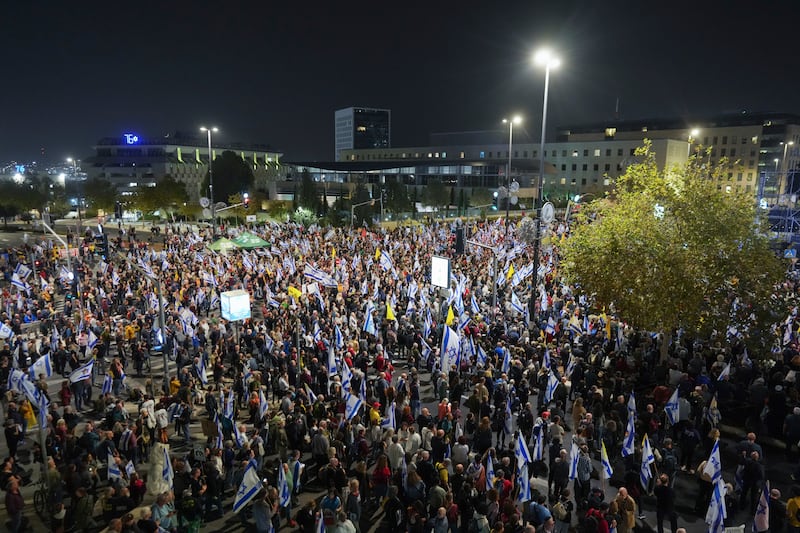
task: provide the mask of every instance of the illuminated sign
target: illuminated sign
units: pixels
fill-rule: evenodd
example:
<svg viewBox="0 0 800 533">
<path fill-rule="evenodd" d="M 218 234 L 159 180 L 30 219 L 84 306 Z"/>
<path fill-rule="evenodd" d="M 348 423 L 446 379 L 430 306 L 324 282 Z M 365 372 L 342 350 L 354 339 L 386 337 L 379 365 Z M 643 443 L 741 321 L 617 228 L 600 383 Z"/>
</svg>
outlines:
<svg viewBox="0 0 800 533">
<path fill-rule="evenodd" d="M 235 290 L 220 293 L 221 301 L 221 314 L 224 319 L 232 321 L 243 320 L 251 318 L 251 310 L 249 293 L 242 290 Z"/>
<path fill-rule="evenodd" d="M 125 140 L 126 144 L 130 145 L 139 143 L 139 139 L 138 135 L 130 133 L 124 133 L 123 136 Z"/>
</svg>

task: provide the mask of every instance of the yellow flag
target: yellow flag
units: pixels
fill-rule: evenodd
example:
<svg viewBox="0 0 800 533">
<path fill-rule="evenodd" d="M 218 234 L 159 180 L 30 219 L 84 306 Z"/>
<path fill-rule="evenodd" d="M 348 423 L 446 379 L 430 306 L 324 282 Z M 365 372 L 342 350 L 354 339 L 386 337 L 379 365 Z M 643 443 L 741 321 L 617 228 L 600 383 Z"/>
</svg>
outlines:
<svg viewBox="0 0 800 533">
<path fill-rule="evenodd" d="M 331 255 L 333 260 L 335 260 L 336 256 L 336 250 L 337 249 L 333 248 L 332 249 Z"/>
<path fill-rule="evenodd" d="M 301 291 L 296 288 L 292 286 L 289 286 L 287 290 L 288 294 L 292 297 L 296 299 L 299 299 L 301 295 Z"/>
<path fill-rule="evenodd" d="M 390 303 L 387 300 L 386 315 L 386 319 L 391 321 L 395 321 L 397 320 Z"/>
<path fill-rule="evenodd" d="M 563 246 L 566 240 L 566 232 L 565 232 L 561 234 L 560 245 L 562 245 Z"/>
<path fill-rule="evenodd" d="M 446 319 L 446 325 L 451 326 L 452 326 L 455 321 L 455 317 L 454 312 L 452 306 L 450 306 L 448 310 L 448 311 Z"/>
<path fill-rule="evenodd" d="M 380 249 L 376 249 L 375 257 L 374 260 L 377 261 L 379 260 L 381 256 L 381 252 Z"/>
<path fill-rule="evenodd" d="M 509 266 L 509 268 L 506 274 L 506 279 L 509 280 L 512 278 L 515 272 L 513 265 L 513 263 L 512 262 Z"/>
</svg>

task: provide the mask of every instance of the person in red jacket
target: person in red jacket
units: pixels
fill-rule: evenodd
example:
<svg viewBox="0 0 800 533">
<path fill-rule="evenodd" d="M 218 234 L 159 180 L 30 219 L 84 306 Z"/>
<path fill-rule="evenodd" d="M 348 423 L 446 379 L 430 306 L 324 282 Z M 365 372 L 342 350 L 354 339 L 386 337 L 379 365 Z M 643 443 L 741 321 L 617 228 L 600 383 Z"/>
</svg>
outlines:
<svg viewBox="0 0 800 533">
<path fill-rule="evenodd" d="M 584 520 L 586 522 L 596 522 L 595 532 L 599 533 L 609 533 L 609 525 L 604 514 L 608 511 L 609 506 L 607 502 L 602 502 L 599 509 L 591 508 L 587 511 Z"/>
</svg>

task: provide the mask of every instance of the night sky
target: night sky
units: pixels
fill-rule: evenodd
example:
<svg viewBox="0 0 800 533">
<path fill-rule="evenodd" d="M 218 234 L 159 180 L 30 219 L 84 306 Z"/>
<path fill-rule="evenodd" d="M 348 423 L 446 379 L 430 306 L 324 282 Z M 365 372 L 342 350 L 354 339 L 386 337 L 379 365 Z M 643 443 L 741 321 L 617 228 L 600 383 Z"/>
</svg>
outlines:
<svg viewBox="0 0 800 533">
<path fill-rule="evenodd" d="M 198 0 L 153 2 L 7 1 L 0 16 L 0 103 L 0 162 L 35 159 L 53 163 L 71 155 L 85 158 L 98 138 L 130 132 L 153 138 L 176 130 L 193 131 L 202 124 L 219 126 L 218 142 L 261 142 L 283 151 L 287 160 L 333 160 L 333 110 L 354 105 L 391 108 L 394 146 L 426 144 L 430 132 L 491 129 L 513 111 L 525 115 L 525 130 L 538 139 L 544 72 L 531 66 L 530 53 L 540 45 L 551 45 L 561 56 L 564 66 L 551 76 L 550 132 L 558 125 L 612 119 L 616 98 L 621 100 L 621 118 L 703 115 L 741 110 L 800 112 L 797 93 L 798 57 L 795 26 L 800 10 L 794 2 L 574 2 L 570 1 L 480 2 L 332 2 L 211 2 Z"/>
</svg>

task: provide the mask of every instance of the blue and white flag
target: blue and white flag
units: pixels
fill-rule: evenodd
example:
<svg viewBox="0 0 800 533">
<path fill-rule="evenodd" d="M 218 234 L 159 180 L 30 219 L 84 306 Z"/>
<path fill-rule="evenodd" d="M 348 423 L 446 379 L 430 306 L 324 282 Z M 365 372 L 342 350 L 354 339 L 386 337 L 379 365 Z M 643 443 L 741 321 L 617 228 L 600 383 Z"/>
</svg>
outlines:
<svg viewBox="0 0 800 533">
<path fill-rule="evenodd" d="M 518 432 L 515 442 L 514 454 L 515 454 L 517 461 L 517 469 L 520 470 L 524 464 L 532 462 L 529 451 L 526 444 L 525 440 L 521 432 Z"/>
<path fill-rule="evenodd" d="M 552 336 L 555 335 L 555 328 L 556 324 L 552 317 L 549 317 L 547 323 L 545 327 L 545 333 Z"/>
<path fill-rule="evenodd" d="M 393 401 L 387 410 L 386 417 L 382 420 L 381 425 L 382 428 L 396 430 L 396 403 Z"/>
<path fill-rule="evenodd" d="M 486 489 L 490 490 L 494 488 L 494 482 L 495 474 L 493 464 L 493 460 L 490 454 L 487 458 L 486 473 Z"/>
<path fill-rule="evenodd" d="M 129 460 L 126 464 L 125 468 L 127 476 L 130 478 L 131 475 L 136 471 L 133 462 Z"/>
<path fill-rule="evenodd" d="M 224 416 L 230 419 L 234 420 L 235 402 L 235 396 L 234 391 L 232 386 L 229 392 L 227 399 L 225 403 Z"/>
<path fill-rule="evenodd" d="M 549 369 L 550 369 L 551 365 L 551 362 L 549 349 L 545 349 L 545 351 L 543 357 L 543 367 Z"/>
<path fill-rule="evenodd" d="M 316 521 L 315 526 L 315 532 L 313 533 L 326 533 L 326 527 L 324 523 L 324 519 L 321 512 L 320 512 L 319 516 Z"/>
<path fill-rule="evenodd" d="M 543 450 L 544 446 L 543 441 L 543 434 L 546 428 L 541 427 L 539 431 L 534 433 L 533 437 L 534 441 L 534 447 L 532 460 L 536 461 L 543 461 Z"/>
<path fill-rule="evenodd" d="M 87 346 L 91 349 L 95 348 L 99 341 L 98 337 L 95 334 L 90 328 L 88 331 L 87 344 Z"/>
<path fill-rule="evenodd" d="M 525 309 L 523 305 L 515 293 L 512 290 L 511 297 L 511 305 L 513 310 L 524 315 Z"/>
<path fill-rule="evenodd" d="M 474 293 L 471 296 L 471 310 L 473 314 L 479 314 L 480 312 L 480 308 L 475 296 Z"/>
<path fill-rule="evenodd" d="M 7 324 L 3 323 L 0 327 L 0 339 L 11 339 L 15 336 L 14 335 L 12 328 Z"/>
<path fill-rule="evenodd" d="M 342 332 L 339 326 L 337 325 L 336 325 L 334 330 L 335 334 L 335 343 L 336 349 L 343 349 L 344 347 L 344 341 Z"/>
<path fill-rule="evenodd" d="M 31 366 L 29 371 L 32 380 L 38 379 L 38 376 L 43 374 L 44 376 L 48 378 L 52 376 L 52 368 L 51 364 L 50 353 L 48 353 L 43 356 L 39 357 Z"/>
<path fill-rule="evenodd" d="M 395 267 L 393 261 L 387 252 L 382 249 L 380 253 L 379 263 L 385 271 L 393 272 Z"/>
<path fill-rule="evenodd" d="M 577 364 L 574 356 L 570 356 L 567 366 L 565 370 L 565 375 L 569 378 L 570 378 Z"/>
<path fill-rule="evenodd" d="M 335 354 L 333 346 L 332 345 L 328 347 L 327 369 L 330 377 L 337 374 L 337 366 Z"/>
<path fill-rule="evenodd" d="M 288 483 L 286 477 L 283 463 L 280 463 L 278 469 L 278 476 L 277 487 L 279 495 L 279 503 L 280 507 L 285 507 L 289 506 L 291 499 L 291 495 Z"/>
<path fill-rule="evenodd" d="M 25 374 L 21 370 L 15 369 L 11 369 L 8 376 L 7 387 L 8 390 L 16 390 L 22 392 L 21 383 L 22 380 L 25 379 Z"/>
<path fill-rule="evenodd" d="M 722 478 L 722 472 L 719 448 L 719 439 L 716 439 L 708 460 L 704 468 L 703 473 L 709 476 L 712 480 L 712 482 L 716 482 Z"/>
<path fill-rule="evenodd" d="M 69 375 L 69 379 L 71 383 L 74 383 L 90 378 L 92 374 L 94 362 L 94 359 L 90 359 L 89 361 L 75 370 Z"/>
<path fill-rule="evenodd" d="M 309 400 L 312 404 L 316 402 L 317 398 L 316 394 L 312 391 L 308 385 L 309 384 L 304 384 L 305 390 L 308 396 Z"/>
<path fill-rule="evenodd" d="M 373 314 L 375 308 L 371 301 L 366 304 L 366 307 L 364 320 L 363 331 L 364 331 L 374 336 L 377 335 L 377 330 L 374 319 Z"/>
<path fill-rule="evenodd" d="M 665 405 L 664 409 L 667 417 L 670 423 L 670 425 L 674 426 L 678 423 L 679 419 L 679 403 L 678 399 L 679 391 L 677 387 L 673 393 L 668 401 Z"/>
<path fill-rule="evenodd" d="M 206 369 L 203 357 L 201 355 L 198 362 L 194 366 L 199 378 L 203 385 L 208 385 L 208 380 L 206 374 Z"/>
<path fill-rule="evenodd" d="M 513 419 L 511 409 L 511 394 L 509 394 L 507 398 L 505 409 L 504 431 L 506 435 L 511 435 L 513 432 Z"/>
<path fill-rule="evenodd" d="M 725 529 L 724 521 L 727 516 L 725 501 L 726 486 L 724 481 L 721 477 L 713 483 L 713 492 L 709 504 L 705 520 L 708 527 L 707 529 L 708 533 L 723 533 Z"/>
<path fill-rule="evenodd" d="M 633 417 L 629 414 L 627 423 L 626 434 L 624 438 L 623 446 L 621 452 L 623 457 L 627 457 L 633 455 L 635 446 L 635 421 Z"/>
<path fill-rule="evenodd" d="M 444 372 L 448 372 L 451 368 L 451 366 L 457 364 L 460 351 L 460 340 L 459 336 L 452 328 L 445 326 L 442 340 L 440 369 Z"/>
<path fill-rule="evenodd" d="M 351 393 L 346 397 L 345 416 L 346 420 L 352 420 L 353 417 L 357 415 L 363 404 L 363 403 L 359 396 Z"/>
<path fill-rule="evenodd" d="M 580 452 L 577 442 L 572 441 L 571 451 L 570 464 L 569 479 L 577 479 L 577 469 L 579 460 Z"/>
<path fill-rule="evenodd" d="M 116 462 L 115 458 L 109 450 L 107 457 L 107 464 L 108 468 L 107 477 L 109 480 L 114 479 L 122 479 L 121 472 L 119 466 Z"/>
<path fill-rule="evenodd" d="M 22 263 L 17 263 L 16 268 L 15 266 L 14 272 L 21 280 L 25 280 L 33 271 L 26 265 Z"/>
<path fill-rule="evenodd" d="M 113 388 L 113 380 L 112 375 L 106 374 L 102 386 L 102 391 L 101 391 L 103 395 L 111 393 Z"/>
<path fill-rule="evenodd" d="M 263 419 L 268 413 L 269 405 L 265 396 L 262 388 L 259 387 L 258 393 L 259 395 L 259 419 Z"/>
<path fill-rule="evenodd" d="M 517 502 L 519 503 L 523 503 L 531 500 L 531 494 L 530 479 L 528 471 L 528 467 L 526 463 L 521 466 L 518 478 L 520 486 L 519 495 L 518 493 Z"/>
<path fill-rule="evenodd" d="M 26 292 L 29 288 L 29 285 L 24 281 L 15 273 L 12 276 L 11 284 L 20 290 L 25 290 Z"/>
<path fill-rule="evenodd" d="M 262 489 L 262 483 L 258 474 L 256 461 L 251 459 L 244 472 L 243 478 L 235 497 L 233 508 L 233 513 L 237 513 Z"/>
<path fill-rule="evenodd" d="M 647 435 L 645 434 L 642 444 L 642 460 L 640 470 L 640 481 L 645 491 L 648 487 L 648 483 L 652 478 L 652 472 L 650 466 L 655 462 L 655 458 Z"/>
<path fill-rule="evenodd" d="M 243 447 L 246 441 L 246 434 L 244 434 L 240 431 L 239 427 L 236 423 L 236 421 L 232 419 L 231 422 L 232 422 L 233 434 L 236 446 L 240 448 Z"/>
<path fill-rule="evenodd" d="M 720 374 L 718 378 L 718 381 L 722 381 L 725 377 L 729 377 L 731 372 L 731 364 L 732 363 L 728 362 Z"/>
<path fill-rule="evenodd" d="M 476 349 L 477 353 L 476 358 L 477 356 L 477 362 L 479 365 L 486 366 L 487 360 L 487 356 L 484 350 L 480 344 L 478 344 Z"/>
<path fill-rule="evenodd" d="M 45 394 L 40 393 L 38 397 L 38 406 L 39 410 L 38 415 L 38 421 L 40 428 L 45 428 L 47 424 L 47 417 L 49 405 L 49 402 Z"/>
<path fill-rule="evenodd" d="M 548 404 L 553 400 L 554 394 L 559 384 L 559 381 L 552 369 L 550 369 L 547 382 L 544 399 L 546 404 Z"/>
<path fill-rule="evenodd" d="M 634 421 L 637 417 L 637 411 L 635 398 L 635 394 L 632 390 L 627 404 L 628 418 L 634 417 Z"/>
<path fill-rule="evenodd" d="M 503 358 L 502 365 L 501 369 L 503 373 L 508 373 L 510 369 L 510 349 L 509 351 L 507 347 L 503 347 Z"/>
<path fill-rule="evenodd" d="M 770 485 L 769 480 L 765 483 L 759 499 L 753 522 L 753 533 L 761 533 L 766 532 L 769 528 L 769 501 Z"/>
<path fill-rule="evenodd" d="M 345 362 L 342 369 L 342 387 L 343 391 L 348 391 L 351 386 L 353 378 L 353 372 Z"/>
<path fill-rule="evenodd" d="M 432 352 L 431 348 L 424 339 L 421 339 L 421 355 L 422 357 L 426 362 L 427 363 L 430 356 Z"/>
</svg>

